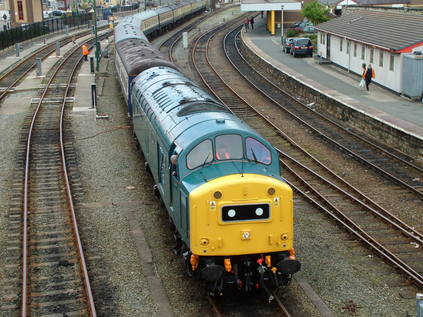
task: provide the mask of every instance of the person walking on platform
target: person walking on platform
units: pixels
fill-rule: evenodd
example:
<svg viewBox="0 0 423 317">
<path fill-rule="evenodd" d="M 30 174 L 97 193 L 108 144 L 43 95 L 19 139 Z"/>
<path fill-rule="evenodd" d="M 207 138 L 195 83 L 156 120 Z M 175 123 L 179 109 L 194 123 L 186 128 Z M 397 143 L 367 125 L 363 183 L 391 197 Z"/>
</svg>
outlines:
<svg viewBox="0 0 423 317">
<path fill-rule="evenodd" d="M 366 68 L 366 64 L 364 63 L 362 63 L 362 72 L 361 79 L 359 83 L 359 87 L 364 89 L 365 85 L 365 80 Z"/>
<path fill-rule="evenodd" d="M 244 22 L 245 31 L 247 32 L 249 29 L 249 25 L 250 21 L 248 17 L 247 17 Z"/>
<path fill-rule="evenodd" d="M 88 60 L 88 56 L 89 52 L 88 48 L 86 44 L 85 44 L 83 45 L 82 46 L 82 53 L 84 57 L 85 62 L 86 61 Z"/>
<path fill-rule="evenodd" d="M 373 78 L 375 78 L 375 73 L 374 69 L 373 69 L 371 64 L 369 64 L 366 70 L 365 74 L 365 78 L 366 90 L 369 91 L 369 86 L 372 81 Z"/>
<path fill-rule="evenodd" d="M 253 29 L 254 31 L 254 17 L 255 16 L 251 17 L 250 22 L 252 31 Z"/>
</svg>

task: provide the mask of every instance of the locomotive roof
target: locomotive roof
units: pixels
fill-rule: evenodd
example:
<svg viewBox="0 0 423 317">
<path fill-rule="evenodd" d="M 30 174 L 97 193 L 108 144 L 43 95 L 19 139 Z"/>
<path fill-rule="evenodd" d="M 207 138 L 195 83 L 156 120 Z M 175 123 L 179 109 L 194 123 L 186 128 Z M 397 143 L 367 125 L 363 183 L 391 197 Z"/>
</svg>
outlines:
<svg viewBox="0 0 423 317">
<path fill-rule="evenodd" d="M 188 148 L 193 143 L 198 143 L 198 140 L 207 135 L 214 135 L 224 133 L 234 133 L 254 135 L 261 140 L 264 139 L 214 98 L 178 71 L 165 67 L 156 67 L 151 69 L 146 70 L 137 76 L 133 90 L 133 98 L 140 99 L 141 95 L 148 101 L 144 110 L 152 123 L 160 133 L 163 140 L 169 144 L 174 142 L 182 148 Z"/>
<path fill-rule="evenodd" d="M 136 76 L 145 69 L 161 65 L 169 67 L 176 67 L 168 61 L 167 62 L 161 53 L 157 49 L 150 45 L 148 41 L 137 38 L 130 38 L 128 39 L 121 40 L 116 43 L 116 49 L 125 68 L 129 76 Z"/>
<path fill-rule="evenodd" d="M 146 37 L 142 31 L 133 24 L 124 23 L 126 24 L 119 23 L 115 28 L 114 32 L 115 36 L 115 43 L 117 43 L 123 40 L 130 39 L 138 39 L 146 41 L 148 41 Z"/>
</svg>

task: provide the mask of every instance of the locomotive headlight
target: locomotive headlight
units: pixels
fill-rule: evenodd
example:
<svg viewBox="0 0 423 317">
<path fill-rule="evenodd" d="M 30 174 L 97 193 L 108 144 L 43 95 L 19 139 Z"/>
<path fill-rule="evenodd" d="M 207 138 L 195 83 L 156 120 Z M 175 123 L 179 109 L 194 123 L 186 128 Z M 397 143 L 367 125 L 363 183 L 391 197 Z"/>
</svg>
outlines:
<svg viewBox="0 0 423 317">
<path fill-rule="evenodd" d="M 228 209 L 227 215 L 232 218 L 235 217 L 236 213 L 235 209 L 230 209 L 229 211 Z"/>
<path fill-rule="evenodd" d="M 262 208 L 258 208 L 255 210 L 255 214 L 258 216 L 264 215 L 263 214 L 264 210 Z"/>
<path fill-rule="evenodd" d="M 284 233 L 285 234 L 281 234 L 281 239 L 285 241 L 286 240 L 288 239 L 288 234 Z"/>
<path fill-rule="evenodd" d="M 209 244 L 209 240 L 207 238 L 204 238 L 200 239 L 200 244 L 203 246 L 205 246 Z"/>
<path fill-rule="evenodd" d="M 215 193 L 214 191 L 214 196 L 216 199 L 220 199 L 222 197 L 222 193 L 220 191 L 216 191 Z"/>
<path fill-rule="evenodd" d="M 267 190 L 269 191 L 267 191 L 270 196 L 274 195 L 275 193 L 275 189 L 272 187 Z"/>
</svg>

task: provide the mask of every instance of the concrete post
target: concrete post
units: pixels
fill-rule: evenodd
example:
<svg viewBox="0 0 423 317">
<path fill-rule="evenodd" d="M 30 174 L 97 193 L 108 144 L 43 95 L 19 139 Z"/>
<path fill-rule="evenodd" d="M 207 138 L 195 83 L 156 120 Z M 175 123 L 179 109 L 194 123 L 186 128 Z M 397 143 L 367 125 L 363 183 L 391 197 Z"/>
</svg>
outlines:
<svg viewBox="0 0 423 317">
<path fill-rule="evenodd" d="M 37 57 L 36 60 L 36 74 L 37 76 L 41 76 L 42 74 L 42 69 L 41 58 Z"/>
<path fill-rule="evenodd" d="M 91 86 L 91 91 L 92 103 L 92 107 L 91 107 L 92 109 L 96 108 L 97 104 L 97 98 L 96 83 L 92 83 Z"/>
<path fill-rule="evenodd" d="M 69 27 L 67 24 L 65 27 L 65 34 L 68 35 L 69 35 Z"/>
<path fill-rule="evenodd" d="M 416 294 L 417 304 L 417 317 L 423 317 L 423 293 L 418 293 Z"/>
<path fill-rule="evenodd" d="M 20 55 L 20 43 L 16 43 L 15 46 L 16 53 L 16 57 L 19 57 Z"/>
<path fill-rule="evenodd" d="M 93 73 L 95 72 L 94 57 L 90 56 L 90 72 Z"/>
<path fill-rule="evenodd" d="M 57 41 L 56 44 L 56 57 L 60 57 L 60 41 Z"/>
<path fill-rule="evenodd" d="M 183 32 L 183 48 L 186 49 L 188 48 L 188 32 Z"/>
</svg>

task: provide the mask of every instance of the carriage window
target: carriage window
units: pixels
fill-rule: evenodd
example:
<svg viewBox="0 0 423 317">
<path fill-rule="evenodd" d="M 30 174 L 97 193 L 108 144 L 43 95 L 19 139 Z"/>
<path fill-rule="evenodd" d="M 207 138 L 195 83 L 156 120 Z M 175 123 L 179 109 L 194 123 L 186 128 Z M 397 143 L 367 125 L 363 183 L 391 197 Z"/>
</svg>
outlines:
<svg viewBox="0 0 423 317">
<path fill-rule="evenodd" d="M 265 146 L 260 142 L 250 137 L 249 136 L 246 140 L 246 144 L 247 158 L 254 161 L 268 165 L 271 163 L 271 154 L 268 148 Z"/>
<path fill-rule="evenodd" d="M 211 162 L 213 159 L 212 148 L 212 142 L 209 140 L 205 140 L 199 144 L 192 149 L 187 156 L 187 166 L 189 169 L 193 169 L 204 164 L 204 163 Z"/>
<path fill-rule="evenodd" d="M 217 137 L 216 138 L 216 157 L 218 160 L 239 159 L 243 158 L 243 152 L 242 139 L 240 135 L 222 135 Z"/>
</svg>

